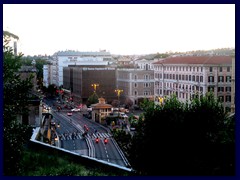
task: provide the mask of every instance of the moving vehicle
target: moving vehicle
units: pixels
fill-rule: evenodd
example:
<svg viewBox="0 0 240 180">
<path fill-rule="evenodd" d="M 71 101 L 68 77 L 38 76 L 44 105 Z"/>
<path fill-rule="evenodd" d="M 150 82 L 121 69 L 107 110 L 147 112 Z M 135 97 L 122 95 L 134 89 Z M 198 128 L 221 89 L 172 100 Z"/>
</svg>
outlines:
<svg viewBox="0 0 240 180">
<path fill-rule="evenodd" d="M 67 114 L 68 116 L 72 116 L 72 112 L 68 112 Z"/>
<path fill-rule="evenodd" d="M 104 140 L 104 144 L 107 144 L 108 143 L 108 139 L 106 137 Z"/>
<path fill-rule="evenodd" d="M 73 112 L 80 112 L 82 110 L 78 108 L 74 108 L 70 110 Z"/>
<path fill-rule="evenodd" d="M 98 137 L 95 139 L 96 143 L 99 143 L 99 138 Z"/>
</svg>

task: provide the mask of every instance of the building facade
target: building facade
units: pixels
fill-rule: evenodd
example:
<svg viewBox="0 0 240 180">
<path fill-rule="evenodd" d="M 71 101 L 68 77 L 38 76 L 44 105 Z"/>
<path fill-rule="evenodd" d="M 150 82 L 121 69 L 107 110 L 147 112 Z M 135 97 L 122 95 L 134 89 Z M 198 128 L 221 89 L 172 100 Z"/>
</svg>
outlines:
<svg viewBox="0 0 240 180">
<path fill-rule="evenodd" d="M 109 102 L 115 99 L 116 99 L 115 88 L 116 90 L 116 69 L 111 67 L 103 66 L 90 66 L 92 67 L 86 66 L 81 66 L 73 65 L 75 66 L 64 67 L 63 70 L 63 88 L 69 90 L 70 90 L 73 101 L 78 103 L 81 102 L 85 103 L 87 100 L 94 92 L 95 91 L 99 97 L 103 97 L 107 102 Z"/>
<path fill-rule="evenodd" d="M 142 60 L 137 62 L 138 68 L 130 68 L 118 69 L 117 72 L 117 83 L 118 89 L 119 89 L 123 90 L 122 95 L 122 102 L 120 103 L 125 103 L 125 100 L 130 99 L 133 103 L 133 105 L 138 105 L 140 101 L 140 99 L 144 99 L 145 98 L 150 99 L 154 97 L 154 72 L 152 64 L 152 62 L 144 60 Z"/>
<path fill-rule="evenodd" d="M 203 95 L 208 92 L 212 91 L 215 97 L 222 101 L 224 108 L 229 112 L 231 105 L 231 87 L 232 65 L 232 58 L 229 56 L 187 56 L 183 57 L 172 57 L 164 59 L 154 63 L 154 69 L 155 87 L 154 91 L 155 97 L 155 101 L 160 101 L 164 97 L 169 96 L 172 94 L 176 95 L 180 101 L 185 102 L 191 100 L 195 93 L 200 93 L 198 94 Z"/>
<path fill-rule="evenodd" d="M 231 98 L 231 112 L 234 113 L 235 113 L 235 54 L 233 54 L 232 57 L 232 77 L 231 84 L 232 82 L 231 87 L 232 87 L 231 96 L 232 100 Z"/>
<path fill-rule="evenodd" d="M 109 61 L 113 60 L 112 59 L 112 57 L 110 53 L 105 51 L 93 52 L 88 52 L 70 51 L 60 51 L 62 52 L 58 52 L 53 55 L 53 59 L 51 61 L 52 67 L 50 68 L 46 68 L 45 66 L 45 70 L 49 69 L 53 70 L 51 74 L 46 72 L 45 75 L 51 75 L 49 78 L 45 77 L 43 78 L 46 80 L 50 79 L 51 82 L 56 85 L 59 86 L 63 85 L 63 69 L 64 67 L 68 67 L 68 65 L 100 65 L 104 66 L 109 64 Z M 48 82 L 46 82 L 46 84 L 51 84 Z"/>
</svg>

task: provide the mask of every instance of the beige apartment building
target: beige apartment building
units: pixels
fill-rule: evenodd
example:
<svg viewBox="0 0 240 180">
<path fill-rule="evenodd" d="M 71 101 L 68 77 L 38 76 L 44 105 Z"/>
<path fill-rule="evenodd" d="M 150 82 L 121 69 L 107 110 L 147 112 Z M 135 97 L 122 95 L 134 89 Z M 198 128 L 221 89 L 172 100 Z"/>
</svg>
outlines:
<svg viewBox="0 0 240 180">
<path fill-rule="evenodd" d="M 132 101 L 134 106 L 139 104 L 139 100 L 145 98 L 149 99 L 153 99 L 154 97 L 154 72 L 152 64 L 152 62 L 144 60 L 140 60 L 142 61 L 138 61 L 138 68 L 130 68 L 118 69 L 117 72 L 117 83 L 118 89 L 124 90 L 123 91 L 122 96 L 121 103 L 124 103 L 127 99 Z"/>
<path fill-rule="evenodd" d="M 208 92 L 212 91 L 217 98 L 222 101 L 224 107 L 226 111 L 230 111 L 232 98 L 231 97 L 232 87 L 231 89 L 232 63 L 232 57 L 228 56 L 180 56 L 178 57 L 171 57 L 161 60 L 157 62 L 153 63 L 154 69 L 154 77 L 155 81 L 154 96 L 155 101 L 159 101 L 164 97 L 169 96 L 172 94 L 176 94 L 180 101 L 185 102 L 191 100 L 194 94 L 197 93 L 203 95 Z"/>
</svg>

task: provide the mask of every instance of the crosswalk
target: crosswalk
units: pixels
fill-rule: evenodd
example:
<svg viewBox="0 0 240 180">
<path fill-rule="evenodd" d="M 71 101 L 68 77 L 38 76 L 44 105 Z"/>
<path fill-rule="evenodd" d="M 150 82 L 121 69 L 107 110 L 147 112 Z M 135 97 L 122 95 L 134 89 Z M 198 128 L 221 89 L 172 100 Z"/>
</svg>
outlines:
<svg viewBox="0 0 240 180">
<path fill-rule="evenodd" d="M 62 140 L 70 140 L 83 139 L 82 135 L 79 133 L 65 133 L 61 134 L 58 134 L 59 139 Z M 98 137 L 98 138 L 102 139 L 106 138 L 110 138 L 112 135 L 109 133 L 89 133 L 84 137 L 87 138 L 94 139 Z"/>
</svg>

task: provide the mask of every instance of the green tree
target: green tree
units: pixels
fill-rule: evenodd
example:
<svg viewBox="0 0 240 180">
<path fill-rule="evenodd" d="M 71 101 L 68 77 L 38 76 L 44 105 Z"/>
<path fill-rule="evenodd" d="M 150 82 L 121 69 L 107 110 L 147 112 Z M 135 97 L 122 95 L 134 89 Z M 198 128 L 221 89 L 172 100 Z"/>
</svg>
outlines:
<svg viewBox="0 0 240 180">
<path fill-rule="evenodd" d="M 20 75 L 18 74 L 18 70 L 21 66 L 21 54 L 16 56 L 13 53 L 13 49 L 9 46 L 10 38 L 9 33 L 4 34 L 3 41 L 3 81 L 4 79 L 3 85 L 4 91 L 3 95 L 4 107 L 3 112 L 4 124 L 4 139 L 3 143 L 4 149 L 4 175 L 17 175 L 21 170 L 20 161 L 23 150 L 23 146 L 30 137 L 29 130 L 28 126 L 20 123 L 17 118 L 17 114 L 23 117 L 28 115 L 28 104 L 29 92 L 32 87 L 31 80 L 32 76 L 24 80 L 20 80 Z M 15 37 L 10 33 L 11 36 Z"/>
<path fill-rule="evenodd" d="M 98 98 L 99 98 L 97 94 L 95 92 L 90 96 L 89 97 L 87 101 L 87 105 L 91 105 L 92 104 L 98 103 Z"/>
<path fill-rule="evenodd" d="M 194 99 L 190 104 L 186 103 L 182 103 L 174 96 L 165 100 L 165 105 L 156 105 L 152 102 L 144 102 L 144 120 L 140 121 L 136 132 L 132 139 L 129 155 L 130 163 L 137 172 L 142 175 L 234 175 L 234 161 L 235 157 L 234 146 L 234 120 L 227 121 L 226 115 L 221 104 L 210 94 L 208 94 L 202 98 Z"/>
</svg>

